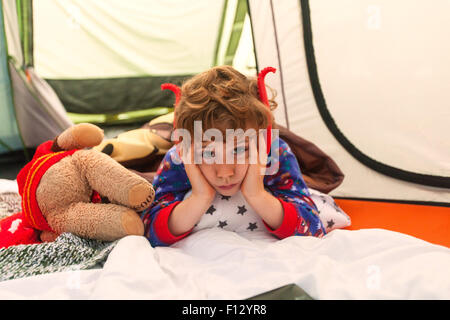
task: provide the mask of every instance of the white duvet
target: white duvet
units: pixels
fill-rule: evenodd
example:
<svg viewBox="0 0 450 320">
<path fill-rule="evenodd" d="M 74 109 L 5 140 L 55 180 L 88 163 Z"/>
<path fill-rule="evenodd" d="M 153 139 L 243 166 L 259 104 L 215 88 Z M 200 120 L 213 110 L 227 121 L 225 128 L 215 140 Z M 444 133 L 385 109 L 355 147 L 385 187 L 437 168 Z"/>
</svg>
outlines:
<svg viewBox="0 0 450 320">
<path fill-rule="evenodd" d="M 283 240 L 277 240 L 263 233 L 256 233 L 249 239 L 234 233 L 217 228 L 202 230 L 189 236 L 171 247 L 152 248 L 144 237 L 130 236 L 120 240 L 109 256 L 103 269 L 64 272 L 8 281 L 0 283 L 0 299 L 244 299 L 294 282 L 315 299 L 450 299 L 450 248 L 436 245 L 399 233 L 377 229 L 371 229 L 355 231 L 334 230 L 322 239 L 310 237 L 290 237 Z"/>
</svg>

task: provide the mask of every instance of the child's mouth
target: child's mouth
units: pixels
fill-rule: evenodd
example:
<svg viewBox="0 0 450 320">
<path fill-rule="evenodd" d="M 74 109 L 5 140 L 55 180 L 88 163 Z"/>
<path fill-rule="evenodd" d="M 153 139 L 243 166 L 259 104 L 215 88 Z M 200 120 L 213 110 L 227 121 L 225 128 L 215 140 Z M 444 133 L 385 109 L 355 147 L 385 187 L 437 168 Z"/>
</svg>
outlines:
<svg viewBox="0 0 450 320">
<path fill-rule="evenodd" d="M 218 186 L 219 189 L 224 190 L 229 190 L 235 187 L 237 184 L 229 184 L 231 185 Z"/>
</svg>

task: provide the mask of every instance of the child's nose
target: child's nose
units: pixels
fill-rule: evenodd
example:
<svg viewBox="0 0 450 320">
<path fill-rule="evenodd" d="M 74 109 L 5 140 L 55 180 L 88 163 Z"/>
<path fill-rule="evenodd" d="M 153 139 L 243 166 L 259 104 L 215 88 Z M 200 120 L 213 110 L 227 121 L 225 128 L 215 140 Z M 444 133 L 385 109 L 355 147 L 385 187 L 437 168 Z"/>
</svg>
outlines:
<svg viewBox="0 0 450 320">
<path fill-rule="evenodd" d="M 231 178 L 234 174 L 234 169 L 235 165 L 233 164 L 217 164 L 216 170 L 216 174 L 218 178 L 226 179 L 227 178 Z"/>
</svg>

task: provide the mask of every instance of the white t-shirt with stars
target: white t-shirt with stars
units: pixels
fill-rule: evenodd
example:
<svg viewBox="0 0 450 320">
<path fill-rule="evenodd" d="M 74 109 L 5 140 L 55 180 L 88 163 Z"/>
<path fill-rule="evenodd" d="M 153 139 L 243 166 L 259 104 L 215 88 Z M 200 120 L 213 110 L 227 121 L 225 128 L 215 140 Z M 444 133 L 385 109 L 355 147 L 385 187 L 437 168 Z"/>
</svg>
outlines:
<svg viewBox="0 0 450 320">
<path fill-rule="evenodd" d="M 218 228 L 243 234 L 249 232 L 253 233 L 260 232 L 268 232 L 261 218 L 252 208 L 247 202 L 239 190 L 234 196 L 224 196 L 218 193 L 216 193 L 214 200 L 199 222 L 194 227 L 193 232 L 208 228 Z M 191 194 L 191 190 L 185 195 L 184 199 L 188 198 Z"/>
</svg>

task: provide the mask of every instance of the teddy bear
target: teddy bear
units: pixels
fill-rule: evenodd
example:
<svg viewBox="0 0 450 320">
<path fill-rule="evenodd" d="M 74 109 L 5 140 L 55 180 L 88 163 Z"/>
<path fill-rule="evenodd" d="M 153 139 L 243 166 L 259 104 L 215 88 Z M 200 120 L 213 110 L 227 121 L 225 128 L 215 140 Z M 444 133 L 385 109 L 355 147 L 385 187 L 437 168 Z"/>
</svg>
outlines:
<svg viewBox="0 0 450 320">
<path fill-rule="evenodd" d="M 102 130 L 93 124 L 81 123 L 68 128 L 52 141 L 47 141 L 38 147 L 33 158 L 18 174 L 17 181 L 22 201 L 22 211 L 14 215 L 0 221 L 0 248 L 16 244 L 24 244 L 54 241 L 61 233 L 69 232 L 81 237 L 106 241 L 113 241 L 128 235 L 144 235 L 144 227 L 138 212 L 148 208 L 154 200 L 154 191 L 151 183 L 127 169 L 109 156 L 92 148 L 102 142 L 104 135 Z"/>
</svg>

